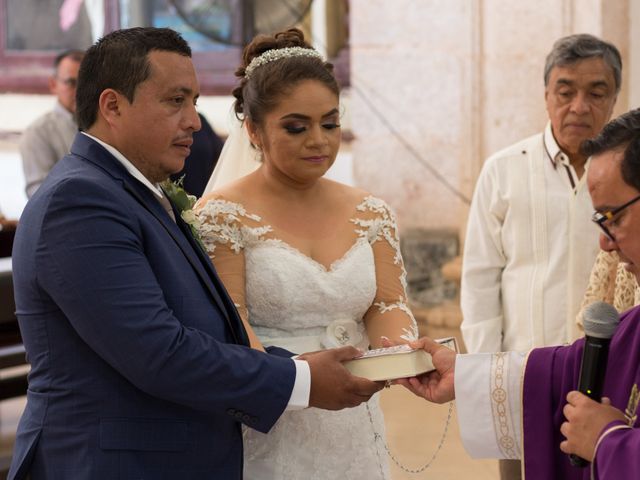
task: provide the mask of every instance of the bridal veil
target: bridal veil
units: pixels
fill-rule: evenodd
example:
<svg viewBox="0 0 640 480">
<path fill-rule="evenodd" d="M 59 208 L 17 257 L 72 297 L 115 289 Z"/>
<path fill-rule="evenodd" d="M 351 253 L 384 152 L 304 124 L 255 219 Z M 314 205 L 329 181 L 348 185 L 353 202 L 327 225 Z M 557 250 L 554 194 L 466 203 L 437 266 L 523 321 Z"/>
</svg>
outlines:
<svg viewBox="0 0 640 480">
<path fill-rule="evenodd" d="M 244 123 L 238 119 L 232 109 L 229 114 L 228 119 L 228 128 L 229 134 L 226 140 L 215 168 L 210 178 L 204 191 L 204 195 L 226 184 L 244 176 L 256 170 L 260 165 L 259 152 L 251 144 Z"/>
</svg>

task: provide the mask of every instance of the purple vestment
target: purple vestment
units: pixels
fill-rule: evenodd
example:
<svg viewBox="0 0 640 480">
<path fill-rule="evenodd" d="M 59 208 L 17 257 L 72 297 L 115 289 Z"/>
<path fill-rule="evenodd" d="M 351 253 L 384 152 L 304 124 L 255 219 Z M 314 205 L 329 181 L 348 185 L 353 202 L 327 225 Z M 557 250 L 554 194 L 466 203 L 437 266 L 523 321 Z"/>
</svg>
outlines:
<svg viewBox="0 0 640 480">
<path fill-rule="evenodd" d="M 577 388 L 584 340 L 579 340 L 570 346 L 535 349 L 530 353 L 525 370 L 523 397 L 524 456 L 526 480 L 586 480 L 590 478 L 590 466 L 583 468 L 572 467 L 567 456 L 561 452 L 559 445 L 564 438 L 560 432 L 560 426 L 565 420 L 562 412 L 568 392 Z M 627 407 L 633 384 L 640 385 L 640 307 L 635 307 L 622 315 L 620 323 L 610 345 L 609 358 L 602 396 L 610 397 L 612 405 L 624 412 Z M 599 446 L 595 463 L 597 480 L 640 479 L 640 432 L 637 421 L 633 429 L 622 429 L 608 434 Z M 613 422 L 606 428 L 622 422 Z"/>
</svg>

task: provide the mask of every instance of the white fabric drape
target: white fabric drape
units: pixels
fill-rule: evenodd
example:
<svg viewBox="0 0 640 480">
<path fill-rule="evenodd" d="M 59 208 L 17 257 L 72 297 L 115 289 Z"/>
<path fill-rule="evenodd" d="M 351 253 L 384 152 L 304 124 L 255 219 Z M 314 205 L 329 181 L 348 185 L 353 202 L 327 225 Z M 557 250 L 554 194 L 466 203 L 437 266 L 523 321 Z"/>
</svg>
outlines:
<svg viewBox="0 0 640 480">
<path fill-rule="evenodd" d="M 217 189 L 224 185 L 240 178 L 254 171 L 260 166 L 259 151 L 252 146 L 245 128 L 244 122 L 239 121 L 232 110 L 229 114 L 228 121 L 228 127 L 229 135 L 225 142 L 221 153 L 215 168 L 205 189 L 204 194 L 208 193 Z"/>
</svg>

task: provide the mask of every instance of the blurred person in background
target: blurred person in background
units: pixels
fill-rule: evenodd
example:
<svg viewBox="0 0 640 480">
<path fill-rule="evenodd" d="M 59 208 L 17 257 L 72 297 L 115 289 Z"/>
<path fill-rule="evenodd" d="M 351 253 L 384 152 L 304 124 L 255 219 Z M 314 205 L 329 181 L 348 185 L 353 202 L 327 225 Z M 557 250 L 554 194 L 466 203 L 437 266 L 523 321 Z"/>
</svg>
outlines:
<svg viewBox="0 0 640 480">
<path fill-rule="evenodd" d="M 22 159 L 25 180 L 27 197 L 31 197 L 56 163 L 69 152 L 73 140 L 78 129 L 75 118 L 76 102 L 76 90 L 79 67 L 85 52 L 79 50 L 68 50 L 61 53 L 55 58 L 53 75 L 49 78 L 49 90 L 56 98 L 56 103 L 53 109 L 40 117 L 28 126 L 21 138 L 19 148 Z"/>
</svg>

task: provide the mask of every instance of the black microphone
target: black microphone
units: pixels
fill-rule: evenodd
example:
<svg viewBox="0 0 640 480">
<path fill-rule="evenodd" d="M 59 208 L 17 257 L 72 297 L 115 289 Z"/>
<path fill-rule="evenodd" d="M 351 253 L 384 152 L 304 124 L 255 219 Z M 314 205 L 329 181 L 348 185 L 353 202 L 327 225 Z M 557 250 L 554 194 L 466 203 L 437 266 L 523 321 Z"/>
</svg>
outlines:
<svg viewBox="0 0 640 480">
<path fill-rule="evenodd" d="M 585 334 L 585 343 L 582 356 L 580 373 L 577 390 L 598 402 L 601 401 L 604 378 L 607 362 L 610 341 L 614 334 L 619 322 L 619 315 L 615 308 L 607 303 L 600 301 L 591 304 L 585 309 L 583 322 Z M 576 467 L 586 467 L 589 462 L 574 454 L 570 454 L 570 464 Z"/>
</svg>

